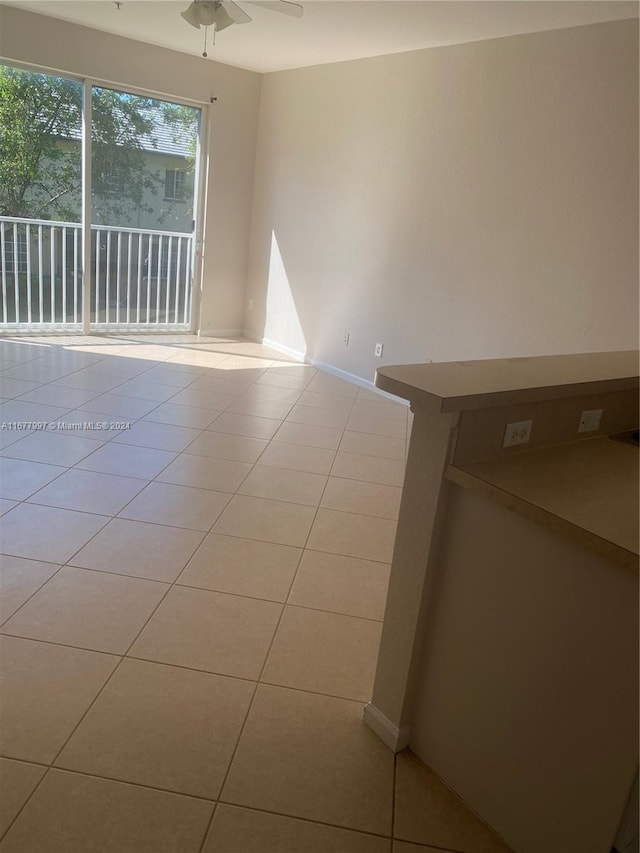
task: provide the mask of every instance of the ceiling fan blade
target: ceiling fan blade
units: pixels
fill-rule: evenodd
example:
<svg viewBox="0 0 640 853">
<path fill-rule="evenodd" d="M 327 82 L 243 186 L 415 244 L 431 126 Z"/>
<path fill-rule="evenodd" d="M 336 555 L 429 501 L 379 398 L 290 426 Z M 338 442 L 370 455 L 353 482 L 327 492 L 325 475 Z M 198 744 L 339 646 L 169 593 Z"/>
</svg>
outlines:
<svg viewBox="0 0 640 853">
<path fill-rule="evenodd" d="M 299 18 L 303 16 L 304 9 L 300 3 L 292 2 L 289 0 L 247 0 L 255 5 L 295 17 Z"/>
<path fill-rule="evenodd" d="M 233 23 L 240 24 L 248 23 L 252 21 L 252 18 L 248 15 L 232 0 L 223 0 L 222 5 L 223 10 L 225 11 L 232 20 Z M 217 29 L 221 29 L 218 26 Z"/>
</svg>

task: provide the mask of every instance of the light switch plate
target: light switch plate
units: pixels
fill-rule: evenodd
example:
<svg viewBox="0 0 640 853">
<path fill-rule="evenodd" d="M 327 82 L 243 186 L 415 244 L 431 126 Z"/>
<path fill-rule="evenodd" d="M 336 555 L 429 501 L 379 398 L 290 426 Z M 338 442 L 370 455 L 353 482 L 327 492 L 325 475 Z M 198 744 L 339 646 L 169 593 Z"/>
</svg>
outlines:
<svg viewBox="0 0 640 853">
<path fill-rule="evenodd" d="M 597 431 L 599 429 L 601 420 L 603 413 L 603 409 L 598 409 L 596 410 L 586 410 L 582 412 L 578 428 L 578 432 L 581 433 Z"/>
</svg>

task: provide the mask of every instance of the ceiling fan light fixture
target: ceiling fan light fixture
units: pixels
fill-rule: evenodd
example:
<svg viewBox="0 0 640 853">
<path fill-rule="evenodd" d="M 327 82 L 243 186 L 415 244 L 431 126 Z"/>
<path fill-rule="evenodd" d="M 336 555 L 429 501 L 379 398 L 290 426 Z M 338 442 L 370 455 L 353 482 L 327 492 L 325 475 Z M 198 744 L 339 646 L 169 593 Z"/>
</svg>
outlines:
<svg viewBox="0 0 640 853">
<path fill-rule="evenodd" d="M 220 5 L 216 8 L 214 21 L 216 33 L 230 26 L 235 23 L 234 19 L 229 14 L 223 6 Z"/>
<path fill-rule="evenodd" d="M 208 0 L 194 0 L 184 11 L 180 13 L 182 18 L 193 27 L 198 29 L 202 26 L 209 26 L 213 24 L 215 20 L 217 11 L 217 4 Z"/>
<path fill-rule="evenodd" d="M 180 13 L 182 18 L 188 23 L 195 28 L 199 29 L 200 25 L 198 17 L 196 4 L 192 2 L 187 9 Z"/>
</svg>

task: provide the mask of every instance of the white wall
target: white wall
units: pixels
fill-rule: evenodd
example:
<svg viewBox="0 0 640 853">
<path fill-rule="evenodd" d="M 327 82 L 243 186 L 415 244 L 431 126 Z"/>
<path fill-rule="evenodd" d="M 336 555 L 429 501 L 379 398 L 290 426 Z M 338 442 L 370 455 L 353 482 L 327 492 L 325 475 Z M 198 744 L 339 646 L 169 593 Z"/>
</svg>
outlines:
<svg viewBox="0 0 640 853">
<path fill-rule="evenodd" d="M 269 74 L 264 77 L 261 97 L 245 329 L 368 379 L 381 362 L 372 355 L 375 342 L 385 343 L 383 363 L 461 359 L 635 348 L 638 340 L 638 72 L 637 21 L 622 21 Z M 286 318 L 287 303 L 296 307 L 297 319 Z M 345 331 L 352 335 L 349 348 L 341 342 Z"/>
<path fill-rule="evenodd" d="M 209 149 L 211 164 L 205 239 L 205 267 L 201 322 L 203 329 L 242 329 L 243 292 L 245 288 L 256 131 L 261 78 L 259 74 L 127 39 L 10 7 L 0 6 L 0 60 L 27 63 L 111 82 L 126 88 L 133 87 L 173 97 L 209 102 L 210 97 L 217 96 L 218 100 L 212 108 L 212 131 Z"/>
</svg>

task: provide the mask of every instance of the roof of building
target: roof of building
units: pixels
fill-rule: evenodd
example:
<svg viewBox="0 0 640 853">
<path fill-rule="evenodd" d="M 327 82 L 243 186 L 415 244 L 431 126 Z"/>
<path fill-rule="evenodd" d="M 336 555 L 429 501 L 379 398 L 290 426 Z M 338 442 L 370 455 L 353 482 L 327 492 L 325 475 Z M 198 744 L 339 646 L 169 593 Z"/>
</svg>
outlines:
<svg viewBox="0 0 640 853">
<path fill-rule="evenodd" d="M 193 141 L 198 129 L 197 122 L 197 112 L 194 108 L 193 130 L 189 130 L 182 122 L 168 122 L 166 114 L 161 106 L 145 106 L 139 111 L 154 123 L 151 133 L 140 136 L 138 140 L 143 150 L 161 154 L 168 154 L 186 158 L 194 154 Z M 64 137 L 79 140 L 83 137 L 80 124 L 77 127 L 65 132 Z"/>
<path fill-rule="evenodd" d="M 143 149 L 161 153 L 187 157 L 194 153 L 193 140 L 192 134 L 197 134 L 197 126 L 194 120 L 194 125 L 192 133 L 186 129 L 184 125 L 177 123 L 171 123 L 166 120 L 166 116 L 162 109 L 157 107 L 153 107 L 142 110 L 147 116 L 152 119 L 154 126 L 151 133 L 140 138 L 140 142 Z"/>
</svg>

